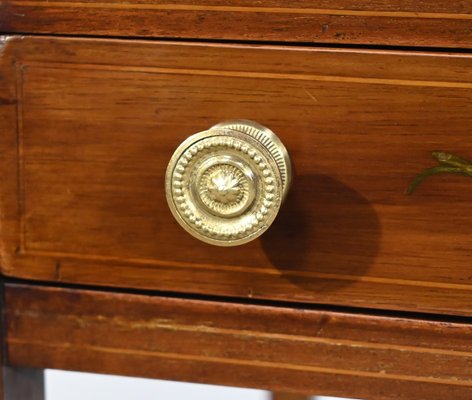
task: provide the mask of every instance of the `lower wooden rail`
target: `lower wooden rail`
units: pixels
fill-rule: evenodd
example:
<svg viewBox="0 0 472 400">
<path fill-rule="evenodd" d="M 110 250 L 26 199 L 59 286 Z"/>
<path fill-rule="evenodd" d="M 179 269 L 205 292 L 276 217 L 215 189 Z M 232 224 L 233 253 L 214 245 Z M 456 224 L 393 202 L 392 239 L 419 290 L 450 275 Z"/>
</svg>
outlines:
<svg viewBox="0 0 472 400">
<path fill-rule="evenodd" d="M 52 368 L 258 388 L 281 392 L 306 393 L 380 400 L 418 399 L 439 400 L 449 399 L 468 400 L 472 399 L 472 326 L 464 323 L 445 322 L 251 305 L 157 297 L 153 296 L 8 284 L 5 289 L 5 308 L 6 362 L 10 367 Z"/>
<path fill-rule="evenodd" d="M 278 392 L 276 393 L 272 393 L 271 400 L 308 400 L 311 398 L 308 396 L 306 396 L 298 394 L 288 393 Z"/>
</svg>

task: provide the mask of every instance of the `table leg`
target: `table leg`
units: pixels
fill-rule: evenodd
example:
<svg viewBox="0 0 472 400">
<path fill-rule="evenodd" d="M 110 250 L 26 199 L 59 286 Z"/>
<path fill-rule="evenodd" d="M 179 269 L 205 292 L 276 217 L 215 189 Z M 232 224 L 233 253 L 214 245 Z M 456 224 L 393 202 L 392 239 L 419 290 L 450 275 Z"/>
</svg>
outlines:
<svg viewBox="0 0 472 400">
<path fill-rule="evenodd" d="M 44 379 L 44 371 L 40 369 L 17 368 L 5 367 L 3 369 L 3 400 L 45 400 Z"/>
</svg>

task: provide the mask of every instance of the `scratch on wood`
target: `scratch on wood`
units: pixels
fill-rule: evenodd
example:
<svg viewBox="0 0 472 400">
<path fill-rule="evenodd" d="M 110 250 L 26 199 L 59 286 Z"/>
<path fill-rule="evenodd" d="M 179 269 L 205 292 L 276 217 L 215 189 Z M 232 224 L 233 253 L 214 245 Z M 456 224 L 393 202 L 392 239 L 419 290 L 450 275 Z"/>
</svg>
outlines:
<svg viewBox="0 0 472 400">
<path fill-rule="evenodd" d="M 308 97 L 314 101 L 316 103 L 320 102 L 319 101 L 310 91 L 305 88 L 303 88 L 304 92 L 308 95 Z"/>
<path fill-rule="evenodd" d="M 61 263 L 58 261 L 55 266 L 55 280 L 59 282 L 61 281 Z"/>
</svg>

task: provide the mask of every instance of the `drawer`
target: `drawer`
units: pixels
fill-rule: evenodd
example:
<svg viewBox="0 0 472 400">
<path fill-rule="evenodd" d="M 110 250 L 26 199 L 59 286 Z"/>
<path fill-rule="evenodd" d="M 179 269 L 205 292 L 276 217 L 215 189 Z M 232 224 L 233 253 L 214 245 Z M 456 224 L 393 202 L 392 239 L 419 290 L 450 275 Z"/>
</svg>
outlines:
<svg viewBox="0 0 472 400">
<path fill-rule="evenodd" d="M 466 54 L 428 53 L 315 48 L 300 48 L 37 37 L 10 37 L 3 40 L 0 102 L 1 134 L 1 265 L 4 274 L 13 277 L 49 281 L 211 295 L 464 315 L 472 315 L 472 178 L 448 173 L 428 178 L 411 197 L 404 192 L 417 174 L 436 163 L 430 153 L 438 149 L 472 159 L 472 57 Z M 276 221 L 262 237 L 241 247 L 225 248 L 208 245 L 193 238 L 176 223 L 166 203 L 165 170 L 174 151 L 187 136 L 234 117 L 257 121 L 275 131 L 288 148 L 294 167 L 293 185 Z"/>
<path fill-rule="evenodd" d="M 427 1 L 405 0 L 380 0 L 372 1 L 340 0 L 266 0 L 262 1 L 244 0 L 142 0 L 138 1 L 98 0 L 4 0 L 0 5 L 0 32 L 111 36 L 116 37 L 130 36 L 135 37 L 268 41 L 310 43 L 449 47 L 472 48 L 472 6 L 469 0 L 431 0 Z"/>
</svg>

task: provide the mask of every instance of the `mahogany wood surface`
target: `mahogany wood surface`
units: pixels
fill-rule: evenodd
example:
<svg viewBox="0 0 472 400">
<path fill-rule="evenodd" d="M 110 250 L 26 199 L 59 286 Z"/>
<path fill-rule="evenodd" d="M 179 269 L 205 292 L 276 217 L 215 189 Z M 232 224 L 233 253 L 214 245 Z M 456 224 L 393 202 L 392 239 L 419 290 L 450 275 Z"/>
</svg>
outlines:
<svg viewBox="0 0 472 400">
<path fill-rule="evenodd" d="M 426 181 L 413 196 L 405 196 L 405 189 L 419 171 L 434 165 L 430 152 L 441 149 L 472 159 L 472 55 L 388 51 L 299 48 L 259 46 L 163 43 L 140 41 L 28 37 L 13 37 L 4 39 L 0 86 L 0 154 L 1 267 L 5 275 L 38 280 L 179 292 L 465 315 L 472 315 L 472 269 L 472 179 L 461 176 L 437 176 Z M 217 122 L 236 118 L 252 119 L 274 130 L 287 146 L 296 170 L 292 189 L 277 221 L 262 238 L 238 248 L 218 248 L 191 238 L 174 220 L 165 201 L 164 176 L 167 163 L 176 147 L 189 135 L 208 128 Z"/>
<path fill-rule="evenodd" d="M 308 396 L 303 395 L 294 393 L 288 393 L 278 392 L 276 393 L 272 393 L 271 395 L 271 399 L 274 400 L 310 400 L 310 397 Z"/>
<path fill-rule="evenodd" d="M 6 327 L 7 361 L 9 365 L 73 370 L 249 387 L 279 391 L 319 394 L 377 400 L 423 399 L 434 400 L 470 400 L 472 392 L 472 328 L 466 323 L 350 314 L 335 312 L 176 299 L 144 295 L 29 286 L 8 284 L 6 288 Z"/>
<path fill-rule="evenodd" d="M 157 38 L 182 38 L 271 41 L 319 43 L 385 45 L 451 47 L 472 48 L 472 3 L 468 0 L 453 1 L 447 0 L 300 0 L 294 1 L 272 0 L 265 1 L 239 0 L 133 0 L 126 1 L 109 0 L 5 0 L 0 3 L 0 31 L 6 32 L 80 35 L 133 36 Z"/>
</svg>

